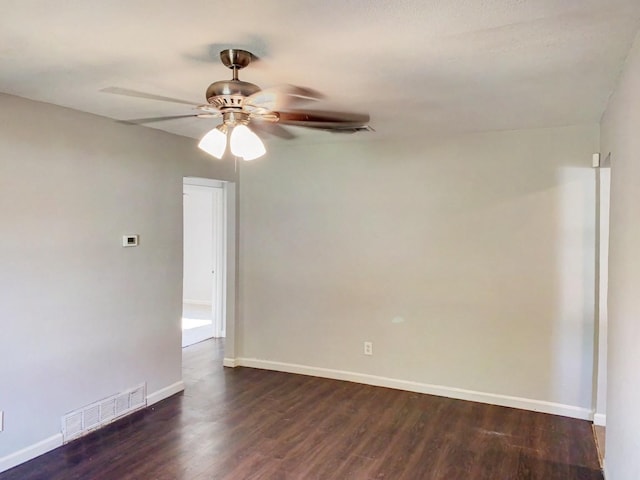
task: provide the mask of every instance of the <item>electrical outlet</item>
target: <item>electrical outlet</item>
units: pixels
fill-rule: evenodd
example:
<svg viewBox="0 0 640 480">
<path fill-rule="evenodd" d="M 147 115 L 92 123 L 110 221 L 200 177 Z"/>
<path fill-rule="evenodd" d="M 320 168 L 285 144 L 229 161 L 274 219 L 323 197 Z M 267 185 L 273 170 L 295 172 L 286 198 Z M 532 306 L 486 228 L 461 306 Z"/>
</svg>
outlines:
<svg viewBox="0 0 640 480">
<path fill-rule="evenodd" d="M 372 342 L 364 342 L 364 354 L 367 355 L 373 355 L 373 346 Z"/>
</svg>

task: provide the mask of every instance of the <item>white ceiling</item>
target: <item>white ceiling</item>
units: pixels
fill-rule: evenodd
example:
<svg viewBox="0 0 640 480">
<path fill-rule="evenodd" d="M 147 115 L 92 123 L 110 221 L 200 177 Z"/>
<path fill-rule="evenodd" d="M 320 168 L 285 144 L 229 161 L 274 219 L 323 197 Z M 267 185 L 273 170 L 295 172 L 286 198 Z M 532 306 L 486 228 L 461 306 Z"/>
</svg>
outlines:
<svg viewBox="0 0 640 480">
<path fill-rule="evenodd" d="M 432 133 L 538 127 L 598 122 L 640 24 L 640 0 L 271 0 L 101 0 L 3 0 L 0 18 L 0 91 L 118 119 L 192 113 L 187 106 L 101 93 L 102 88 L 115 86 L 204 103 L 204 91 L 211 82 L 230 78 L 230 71 L 219 62 L 217 52 L 228 47 L 249 49 L 262 59 L 240 72 L 240 78 L 264 87 L 288 83 L 315 88 L 328 95 L 330 108 L 370 112 L 375 133 L 358 133 L 379 138 Z M 217 120 L 187 119 L 154 124 L 155 128 L 197 138 L 216 124 Z M 336 137 L 322 132 L 314 132 L 298 141 L 318 136 Z"/>
</svg>

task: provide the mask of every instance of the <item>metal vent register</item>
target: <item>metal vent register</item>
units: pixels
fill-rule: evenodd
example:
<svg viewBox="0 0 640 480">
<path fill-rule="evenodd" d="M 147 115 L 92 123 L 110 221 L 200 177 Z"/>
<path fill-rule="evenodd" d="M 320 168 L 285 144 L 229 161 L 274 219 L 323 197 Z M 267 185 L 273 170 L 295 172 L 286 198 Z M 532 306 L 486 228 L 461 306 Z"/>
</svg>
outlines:
<svg viewBox="0 0 640 480">
<path fill-rule="evenodd" d="M 147 406 L 146 382 L 139 386 L 101 400 L 71 412 L 62 417 L 62 431 L 64 444 L 69 442 L 135 411 Z"/>
</svg>

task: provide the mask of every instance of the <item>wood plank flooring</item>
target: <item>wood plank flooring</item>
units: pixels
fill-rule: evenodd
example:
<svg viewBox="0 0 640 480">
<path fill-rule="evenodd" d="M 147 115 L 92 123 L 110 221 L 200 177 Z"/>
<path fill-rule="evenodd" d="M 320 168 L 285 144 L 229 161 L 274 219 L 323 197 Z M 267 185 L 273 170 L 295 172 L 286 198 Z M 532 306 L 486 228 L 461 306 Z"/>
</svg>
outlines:
<svg viewBox="0 0 640 480">
<path fill-rule="evenodd" d="M 424 479 L 467 480 L 539 479 L 544 480 L 603 480 L 590 423 L 568 418 L 331 380 L 244 368 L 225 369 L 221 366 L 222 344 L 219 340 L 209 340 L 184 349 L 184 375 L 187 391 L 0 475 L 0 480 L 92 480 L 96 479 L 177 480 L 270 480 L 371 479 L 416 480 Z"/>
<path fill-rule="evenodd" d="M 604 465 L 605 447 L 606 430 L 604 426 L 595 426 L 594 424 L 593 428 L 595 440 L 599 461 L 601 467 Z"/>
</svg>

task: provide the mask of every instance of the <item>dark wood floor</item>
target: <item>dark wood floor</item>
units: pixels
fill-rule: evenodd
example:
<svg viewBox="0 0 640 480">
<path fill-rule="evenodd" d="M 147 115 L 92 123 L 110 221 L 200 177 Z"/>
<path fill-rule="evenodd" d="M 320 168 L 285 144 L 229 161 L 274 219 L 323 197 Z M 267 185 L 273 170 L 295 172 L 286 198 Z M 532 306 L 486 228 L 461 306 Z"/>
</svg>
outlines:
<svg viewBox="0 0 640 480">
<path fill-rule="evenodd" d="M 0 475 L 0 480 L 134 479 L 138 480 L 263 479 L 369 479 L 418 480 L 422 479 L 463 480 L 479 479 L 602 480 L 590 423 L 567 418 L 331 380 L 244 368 L 228 369 L 221 368 L 222 348 L 221 342 L 207 341 L 184 349 L 184 378 L 187 388 L 185 394 L 175 396 L 123 420 Z"/>
</svg>

